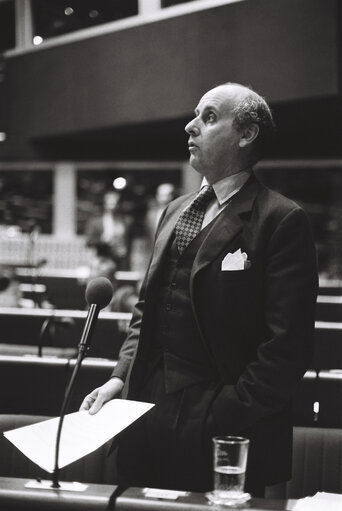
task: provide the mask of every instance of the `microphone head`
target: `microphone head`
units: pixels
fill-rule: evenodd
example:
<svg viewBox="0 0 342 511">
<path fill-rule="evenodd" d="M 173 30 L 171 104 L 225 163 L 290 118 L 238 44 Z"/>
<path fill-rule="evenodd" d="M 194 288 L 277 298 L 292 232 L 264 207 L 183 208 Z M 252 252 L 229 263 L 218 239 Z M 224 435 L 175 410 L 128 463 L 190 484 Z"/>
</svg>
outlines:
<svg viewBox="0 0 342 511">
<path fill-rule="evenodd" d="M 85 294 L 85 297 L 88 304 L 89 305 L 95 304 L 101 309 L 107 306 L 110 302 L 112 298 L 113 294 L 113 289 L 110 280 L 104 277 L 98 277 L 93 279 L 88 283 Z"/>
</svg>

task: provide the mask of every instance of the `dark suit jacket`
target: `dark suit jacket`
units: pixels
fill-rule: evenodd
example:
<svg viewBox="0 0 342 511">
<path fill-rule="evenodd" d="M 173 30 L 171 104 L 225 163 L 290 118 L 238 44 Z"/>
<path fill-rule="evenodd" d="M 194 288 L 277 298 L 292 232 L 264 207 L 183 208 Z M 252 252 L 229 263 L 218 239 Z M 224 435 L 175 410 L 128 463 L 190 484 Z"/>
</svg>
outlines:
<svg viewBox="0 0 342 511">
<path fill-rule="evenodd" d="M 314 312 L 317 293 L 317 275 L 315 249 L 307 216 L 297 204 L 266 188 L 253 175 L 214 222 L 196 256 L 191 273 L 190 290 L 194 313 L 216 382 L 201 398 L 210 434 L 242 434 L 251 438 L 249 466 L 253 472 L 259 473 L 261 482 L 272 484 L 290 476 L 292 436 L 291 397 L 312 359 L 313 347 Z M 138 386 L 144 370 L 144 359 L 148 358 L 149 342 L 152 337 L 154 290 L 158 284 L 158 275 L 166 248 L 179 214 L 195 195 L 190 193 L 171 202 L 161 219 L 149 268 L 142 287 L 140 299 L 134 312 L 128 337 L 122 348 L 119 362 L 114 374 L 126 380 L 126 393 L 129 387 L 130 373 L 133 365 L 131 388 Z M 239 248 L 249 256 L 250 268 L 237 271 L 221 271 L 221 262 L 228 252 L 234 253 Z M 194 432 L 189 425 L 189 440 Z"/>
</svg>

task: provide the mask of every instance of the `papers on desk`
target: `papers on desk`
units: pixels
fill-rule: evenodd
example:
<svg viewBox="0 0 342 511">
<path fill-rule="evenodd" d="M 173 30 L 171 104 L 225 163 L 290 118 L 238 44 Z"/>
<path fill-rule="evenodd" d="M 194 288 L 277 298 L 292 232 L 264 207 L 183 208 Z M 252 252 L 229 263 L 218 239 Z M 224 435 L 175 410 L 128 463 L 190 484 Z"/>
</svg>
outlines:
<svg viewBox="0 0 342 511">
<path fill-rule="evenodd" d="M 59 469 L 71 463 L 94 451 L 127 427 L 154 406 L 154 404 L 127 400 L 115 399 L 106 403 L 97 414 L 91 415 L 86 411 L 77 412 L 66 415 L 64 419 L 61 437 L 59 457 Z M 54 469 L 55 447 L 59 417 L 5 432 L 4 436 L 10 441 L 25 455 L 32 461 L 48 472 L 52 473 Z"/>
<path fill-rule="evenodd" d="M 342 507 L 342 495 L 332 493 L 318 492 L 312 497 L 308 497 L 298 500 L 291 509 L 294 511 L 341 511 Z"/>
</svg>

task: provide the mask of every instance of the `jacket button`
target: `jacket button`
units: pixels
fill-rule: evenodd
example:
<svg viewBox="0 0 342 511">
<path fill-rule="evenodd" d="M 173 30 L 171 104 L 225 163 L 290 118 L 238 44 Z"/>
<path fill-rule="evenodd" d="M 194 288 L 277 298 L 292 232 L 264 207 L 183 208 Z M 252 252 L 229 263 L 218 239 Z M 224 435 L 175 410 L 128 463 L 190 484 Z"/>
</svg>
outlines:
<svg viewBox="0 0 342 511">
<path fill-rule="evenodd" d="M 171 304 L 169 303 L 167 304 L 166 305 L 166 310 L 169 311 L 171 310 Z"/>
<path fill-rule="evenodd" d="M 170 287 L 173 289 L 175 289 L 177 286 L 176 282 L 172 282 Z"/>
</svg>

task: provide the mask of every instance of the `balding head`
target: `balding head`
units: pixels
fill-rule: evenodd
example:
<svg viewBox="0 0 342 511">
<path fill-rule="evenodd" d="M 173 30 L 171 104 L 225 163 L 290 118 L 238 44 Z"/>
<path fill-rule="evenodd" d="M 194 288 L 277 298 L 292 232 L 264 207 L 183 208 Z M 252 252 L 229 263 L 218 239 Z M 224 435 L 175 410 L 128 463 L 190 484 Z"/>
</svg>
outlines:
<svg viewBox="0 0 342 511">
<path fill-rule="evenodd" d="M 231 96 L 234 103 L 233 109 L 234 123 L 235 127 L 241 132 L 253 123 L 257 124 L 259 131 L 254 143 L 255 157 L 256 161 L 263 157 L 269 146 L 273 138 L 275 131 L 275 125 L 270 108 L 265 99 L 249 87 L 235 83 L 228 82 L 215 88 L 225 90 L 228 97 Z"/>
<path fill-rule="evenodd" d="M 260 134 L 269 123 L 273 126 L 272 116 L 264 99 L 247 87 L 233 83 L 226 83 L 212 89 L 202 96 L 195 110 L 195 117 L 185 128 L 189 136 L 190 163 L 197 171 L 206 176 L 209 182 L 214 182 L 250 166 L 257 161 L 260 154 L 258 139 Z"/>
</svg>

